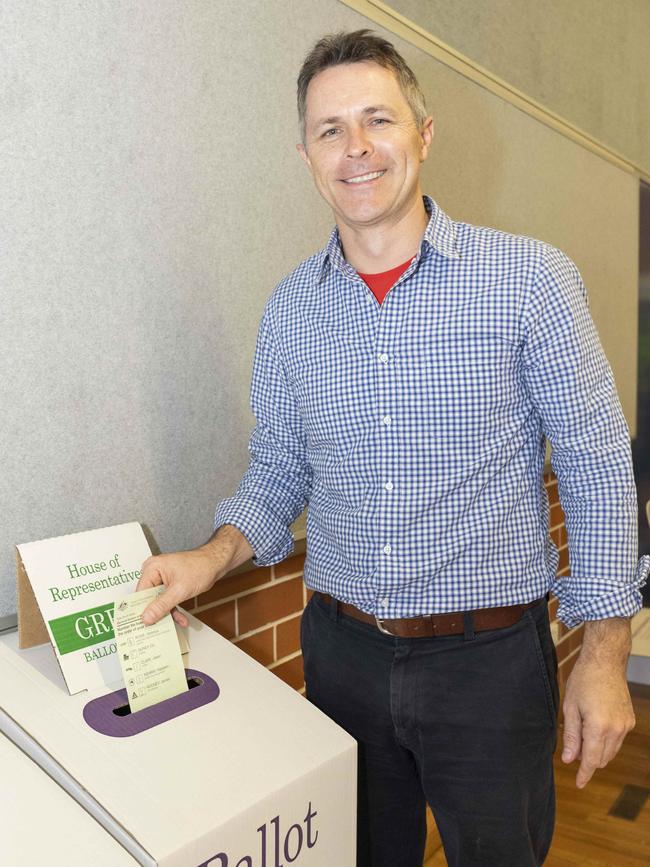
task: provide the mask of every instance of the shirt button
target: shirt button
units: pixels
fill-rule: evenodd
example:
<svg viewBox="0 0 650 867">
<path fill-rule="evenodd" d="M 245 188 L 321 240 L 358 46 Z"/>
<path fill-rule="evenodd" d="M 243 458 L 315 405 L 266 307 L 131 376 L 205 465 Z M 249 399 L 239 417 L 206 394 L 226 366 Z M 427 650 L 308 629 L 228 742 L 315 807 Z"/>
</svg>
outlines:
<svg viewBox="0 0 650 867">
<path fill-rule="evenodd" d="M 389 604 L 389 602 L 388 598 L 385 598 L 381 600 L 381 604 L 384 609 L 388 608 Z"/>
<path fill-rule="evenodd" d="M 391 545 L 385 545 L 383 549 L 383 552 L 386 554 L 390 554 L 392 550 L 392 549 Z"/>
<path fill-rule="evenodd" d="M 392 491 L 394 487 L 394 486 L 392 482 L 387 482 L 384 486 L 387 491 Z"/>
<path fill-rule="evenodd" d="M 378 356 L 380 362 L 384 364 L 387 364 L 389 359 L 387 354 L 383 353 Z"/>
<path fill-rule="evenodd" d="M 391 417 L 387 415 L 383 419 L 383 423 L 388 426 L 390 425 L 392 421 Z"/>
</svg>

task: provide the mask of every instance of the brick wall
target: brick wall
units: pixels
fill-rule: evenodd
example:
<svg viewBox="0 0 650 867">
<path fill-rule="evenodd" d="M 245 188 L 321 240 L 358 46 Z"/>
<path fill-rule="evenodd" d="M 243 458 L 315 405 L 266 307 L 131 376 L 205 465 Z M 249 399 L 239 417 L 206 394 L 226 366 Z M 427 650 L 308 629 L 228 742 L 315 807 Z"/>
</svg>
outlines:
<svg viewBox="0 0 650 867">
<path fill-rule="evenodd" d="M 300 617 L 308 598 L 302 579 L 305 553 L 298 553 L 275 566 L 258 568 L 248 564 L 220 581 L 208 592 L 187 603 L 184 607 L 250 655 L 294 688 L 300 690 L 304 687 L 299 635 Z M 552 628 L 558 654 L 560 685 L 562 690 L 576 658 L 582 640 L 583 626 L 568 630 L 556 618 L 557 600 L 551 599 L 549 606 Z M 558 575 L 568 574 L 568 552 L 564 516 L 558 500 L 557 481 L 551 473 L 544 476 L 551 506 L 550 531 L 560 553 Z M 296 550 L 304 550 L 304 543 L 297 543 Z"/>
<path fill-rule="evenodd" d="M 301 615 L 308 597 L 303 581 L 304 553 L 299 553 L 272 567 L 255 567 L 250 564 L 218 581 L 210 591 L 186 603 L 183 607 L 250 655 L 294 688 L 300 690 L 304 685 L 299 633 Z"/>
</svg>

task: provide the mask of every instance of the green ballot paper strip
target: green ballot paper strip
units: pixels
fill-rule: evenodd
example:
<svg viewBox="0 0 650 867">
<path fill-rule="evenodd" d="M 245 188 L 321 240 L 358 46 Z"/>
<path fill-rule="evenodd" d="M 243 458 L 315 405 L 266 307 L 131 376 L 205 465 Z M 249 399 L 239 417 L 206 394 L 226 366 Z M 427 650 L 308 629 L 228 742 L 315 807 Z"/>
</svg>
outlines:
<svg viewBox="0 0 650 867">
<path fill-rule="evenodd" d="M 90 702 L 124 688 L 120 678 L 69 696 L 58 663 L 68 655 L 56 656 L 50 643 L 21 651 L 15 632 L 0 636 L 0 729 L 5 732 L 68 791 L 141 865 L 156 867 L 276 867 L 276 862 L 294 867 L 354 867 L 356 856 L 356 742 L 303 697 L 210 628 L 188 614 L 190 647 L 184 659 L 186 669 L 207 674 L 220 687 L 217 699 L 127 737 L 109 737 L 91 728 L 84 720 L 84 709 Z M 166 700 L 154 706 L 164 715 Z M 153 713 L 153 707 L 132 715 Z M 180 702 L 183 695 L 166 701 Z M 72 834 L 68 845 L 76 846 Z"/>
</svg>

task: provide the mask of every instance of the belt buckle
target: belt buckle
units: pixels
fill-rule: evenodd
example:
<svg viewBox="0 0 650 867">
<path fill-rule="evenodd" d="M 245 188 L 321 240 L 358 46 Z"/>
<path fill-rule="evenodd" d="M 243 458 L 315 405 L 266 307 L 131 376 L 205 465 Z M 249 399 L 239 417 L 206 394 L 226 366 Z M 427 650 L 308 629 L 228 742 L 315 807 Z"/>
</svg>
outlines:
<svg viewBox="0 0 650 867">
<path fill-rule="evenodd" d="M 383 620 L 375 616 L 376 625 L 381 633 L 394 637 L 393 634 L 383 627 Z"/>
</svg>

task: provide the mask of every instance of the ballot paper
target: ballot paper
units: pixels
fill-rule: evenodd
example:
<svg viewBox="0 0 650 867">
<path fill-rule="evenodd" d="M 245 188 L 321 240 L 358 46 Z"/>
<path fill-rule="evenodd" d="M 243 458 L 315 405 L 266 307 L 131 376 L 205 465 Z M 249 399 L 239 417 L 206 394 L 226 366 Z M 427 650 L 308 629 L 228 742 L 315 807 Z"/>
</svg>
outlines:
<svg viewBox="0 0 650 867">
<path fill-rule="evenodd" d="M 130 705 L 132 713 L 189 690 L 175 625 L 171 615 L 167 614 L 155 624 L 147 626 L 141 620 L 142 611 L 166 588 L 159 586 L 131 594 L 115 601 L 114 630 L 118 653 Z"/>
</svg>

